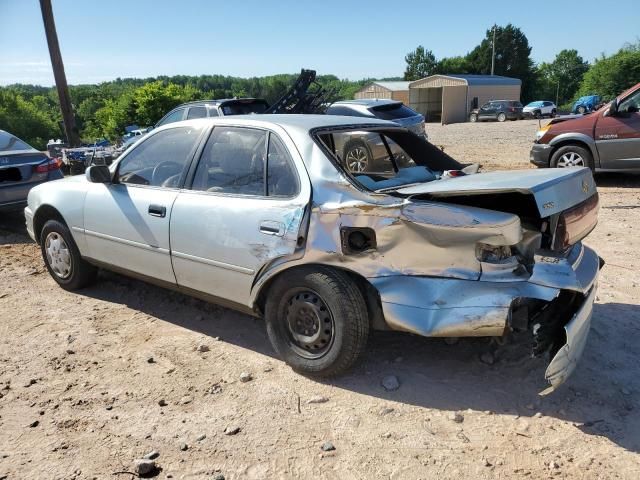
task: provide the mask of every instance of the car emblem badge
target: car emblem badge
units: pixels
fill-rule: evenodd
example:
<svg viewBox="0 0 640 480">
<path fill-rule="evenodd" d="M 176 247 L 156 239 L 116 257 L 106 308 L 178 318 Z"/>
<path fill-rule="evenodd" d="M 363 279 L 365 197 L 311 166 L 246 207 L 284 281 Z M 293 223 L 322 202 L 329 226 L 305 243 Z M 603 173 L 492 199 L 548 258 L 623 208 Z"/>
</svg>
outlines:
<svg viewBox="0 0 640 480">
<path fill-rule="evenodd" d="M 582 184 L 582 190 L 585 194 L 586 193 L 589 191 L 589 185 L 587 181 L 583 181 Z"/>
</svg>

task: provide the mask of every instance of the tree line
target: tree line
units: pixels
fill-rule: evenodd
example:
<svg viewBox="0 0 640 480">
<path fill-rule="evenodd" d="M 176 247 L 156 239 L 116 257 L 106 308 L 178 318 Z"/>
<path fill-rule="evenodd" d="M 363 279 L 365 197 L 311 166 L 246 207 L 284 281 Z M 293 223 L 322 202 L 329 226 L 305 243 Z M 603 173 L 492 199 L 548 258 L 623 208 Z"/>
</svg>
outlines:
<svg viewBox="0 0 640 480">
<path fill-rule="evenodd" d="M 281 74 L 271 76 L 247 78 L 217 75 L 188 76 L 184 75 L 155 77 L 143 79 L 126 78 L 97 84 L 70 85 L 69 88 L 79 133 L 84 142 L 90 143 L 101 138 L 115 140 L 123 135 L 125 126 L 137 124 L 142 127 L 153 125 L 166 113 L 179 104 L 193 100 L 244 97 L 264 98 L 271 104 L 281 97 L 294 84 L 298 74 Z M 49 139 L 63 137 L 59 102 L 55 87 L 45 87 L 34 85 L 15 84 L 0 88 L 0 129 L 8 131 L 40 149 L 44 149 Z M 355 92 L 372 79 L 364 79 L 356 81 L 342 80 L 333 75 L 321 75 L 315 81 L 331 92 L 335 99 L 353 98 Z"/>
<path fill-rule="evenodd" d="M 495 37 L 495 57 L 494 74 L 504 76 L 517 78 L 522 81 L 521 100 L 525 103 L 535 100 L 550 100 L 556 102 L 561 109 L 567 110 L 579 96 L 596 94 L 606 99 L 612 99 L 626 89 L 640 82 L 640 42 L 625 45 L 617 52 L 609 56 L 602 55 L 591 64 L 583 59 L 574 48 L 560 51 L 552 62 L 536 65 L 531 58 L 531 47 L 526 36 L 518 27 L 509 24 L 505 26 L 496 26 L 487 30 L 484 39 L 474 48 L 465 55 L 437 59 L 431 50 L 419 46 L 405 56 L 406 68 L 404 75 L 404 80 L 415 80 L 436 74 L 491 74 L 493 41 Z"/>
</svg>

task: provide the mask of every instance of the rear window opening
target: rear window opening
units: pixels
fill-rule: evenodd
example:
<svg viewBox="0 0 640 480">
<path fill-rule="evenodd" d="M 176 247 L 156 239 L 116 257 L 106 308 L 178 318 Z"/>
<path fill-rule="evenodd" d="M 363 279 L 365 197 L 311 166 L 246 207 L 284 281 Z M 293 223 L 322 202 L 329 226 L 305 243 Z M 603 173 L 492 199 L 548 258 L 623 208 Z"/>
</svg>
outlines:
<svg viewBox="0 0 640 480">
<path fill-rule="evenodd" d="M 378 118 L 385 120 L 392 120 L 400 118 L 406 118 L 415 116 L 419 115 L 418 113 L 401 103 L 390 103 L 392 104 L 381 105 L 369 108 L 370 111 Z"/>
<path fill-rule="evenodd" d="M 33 148 L 25 142 L 7 132 L 0 130 L 0 152 L 17 151 L 33 150 Z"/>
<path fill-rule="evenodd" d="M 324 149 L 328 151 L 336 164 L 349 175 L 351 179 L 361 187 L 373 191 L 382 191 L 435 180 L 439 178 L 439 173 L 445 170 L 456 170 L 464 167 L 438 148 L 414 134 L 402 129 L 365 129 L 356 130 L 325 131 L 316 133 L 314 137 Z"/>
<path fill-rule="evenodd" d="M 0 182 L 17 182 L 22 180 L 22 176 L 20 170 L 15 167 L 11 167 L 13 168 L 0 169 Z"/>
</svg>

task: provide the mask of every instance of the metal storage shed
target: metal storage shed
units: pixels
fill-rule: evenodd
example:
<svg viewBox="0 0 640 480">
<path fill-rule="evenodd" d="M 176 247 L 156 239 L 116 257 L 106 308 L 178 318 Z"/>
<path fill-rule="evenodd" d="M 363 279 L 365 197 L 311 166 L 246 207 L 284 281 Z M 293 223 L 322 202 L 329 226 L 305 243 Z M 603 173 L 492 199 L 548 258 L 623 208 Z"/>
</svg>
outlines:
<svg viewBox="0 0 640 480">
<path fill-rule="evenodd" d="M 490 100 L 520 100 L 521 80 L 514 78 L 500 76 L 482 75 L 453 74 L 449 75 L 434 75 L 409 83 L 409 106 L 425 116 L 426 121 L 439 121 L 443 124 L 463 122 L 467 121 L 470 111 Z"/>
<path fill-rule="evenodd" d="M 409 101 L 409 81 L 380 81 L 376 82 L 373 82 L 365 86 L 356 92 L 354 96 L 355 99 L 366 99 L 370 98 L 385 99 L 391 99 L 401 101 L 407 105 Z"/>
</svg>

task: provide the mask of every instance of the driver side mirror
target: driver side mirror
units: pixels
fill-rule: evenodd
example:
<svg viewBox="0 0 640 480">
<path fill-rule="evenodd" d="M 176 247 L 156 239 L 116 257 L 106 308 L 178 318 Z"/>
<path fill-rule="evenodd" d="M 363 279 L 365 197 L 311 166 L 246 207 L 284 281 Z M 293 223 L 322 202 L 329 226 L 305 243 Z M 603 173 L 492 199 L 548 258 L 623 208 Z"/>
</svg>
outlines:
<svg viewBox="0 0 640 480">
<path fill-rule="evenodd" d="M 87 180 L 92 183 L 112 183 L 111 173 L 108 167 L 104 165 L 92 165 L 86 169 L 85 175 Z"/>
<path fill-rule="evenodd" d="M 613 99 L 609 105 L 608 116 L 612 116 L 613 117 L 617 115 L 618 113 L 618 103 L 617 99 Z"/>
</svg>

